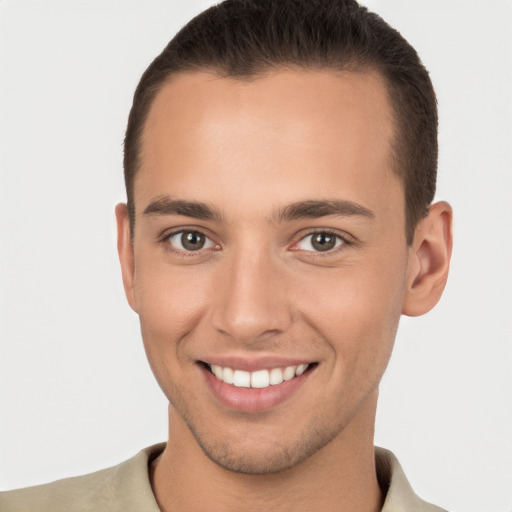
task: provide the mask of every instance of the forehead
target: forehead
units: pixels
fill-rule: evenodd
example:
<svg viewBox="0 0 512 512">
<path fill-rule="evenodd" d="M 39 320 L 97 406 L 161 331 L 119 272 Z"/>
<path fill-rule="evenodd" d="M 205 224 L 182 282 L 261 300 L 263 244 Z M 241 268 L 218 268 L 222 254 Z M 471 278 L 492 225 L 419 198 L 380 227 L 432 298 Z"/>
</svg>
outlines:
<svg viewBox="0 0 512 512">
<path fill-rule="evenodd" d="M 373 72 L 300 71 L 283 70 L 247 80 L 224 78 L 209 72 L 182 73 L 172 77 L 158 92 L 148 114 L 141 144 L 141 169 L 135 181 L 135 201 L 138 212 L 154 196 L 164 194 L 178 196 L 194 194 L 194 199 L 208 201 L 224 201 L 235 193 L 245 202 L 279 201 L 280 196 L 270 193 L 277 190 L 285 191 L 296 199 L 310 199 L 308 192 L 321 197 L 347 193 L 360 202 L 372 201 L 372 189 L 378 196 L 381 188 L 398 179 L 391 170 L 391 143 L 393 136 L 393 118 L 384 78 Z"/>
</svg>

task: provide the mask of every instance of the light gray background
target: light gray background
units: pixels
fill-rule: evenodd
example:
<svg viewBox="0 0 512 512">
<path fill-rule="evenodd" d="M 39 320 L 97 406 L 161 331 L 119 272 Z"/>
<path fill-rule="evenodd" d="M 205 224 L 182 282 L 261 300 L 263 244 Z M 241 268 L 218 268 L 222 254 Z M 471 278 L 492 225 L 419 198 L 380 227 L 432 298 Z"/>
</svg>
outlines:
<svg viewBox="0 0 512 512">
<path fill-rule="evenodd" d="M 136 318 L 125 302 L 115 248 L 114 203 L 124 200 L 121 159 L 123 134 L 134 88 L 143 70 L 182 24 L 212 1 L 116 0 L 3 0 L 0 4 L 1 163 L 0 186 L 0 489 L 6 489 L 40 483 L 113 465 L 129 457 L 143 447 L 166 439 L 167 406 L 145 359 Z M 437 308 L 426 317 L 403 320 L 393 358 L 382 386 L 375 442 L 395 451 L 418 494 L 455 512 L 510 512 L 512 508 L 512 206 L 512 98 L 512 0 L 367 0 L 367 4 L 398 29 L 416 47 L 430 71 L 438 93 L 440 112 L 440 173 L 438 198 L 450 200 L 455 210 L 455 243 L 451 276 L 444 296 Z"/>
</svg>

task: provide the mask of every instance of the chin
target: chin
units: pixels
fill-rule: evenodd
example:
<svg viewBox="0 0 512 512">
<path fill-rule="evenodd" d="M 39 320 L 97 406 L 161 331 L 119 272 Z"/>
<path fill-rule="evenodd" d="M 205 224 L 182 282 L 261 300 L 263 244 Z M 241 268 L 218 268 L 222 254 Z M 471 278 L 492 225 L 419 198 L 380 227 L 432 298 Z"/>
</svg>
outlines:
<svg viewBox="0 0 512 512">
<path fill-rule="evenodd" d="M 283 472 L 299 464 L 311 454 L 301 451 L 289 450 L 284 447 L 276 447 L 272 450 L 247 450 L 233 449 L 227 445 L 223 446 L 207 447 L 200 444 L 203 451 L 210 460 L 219 466 L 227 470 L 235 473 L 251 475 L 262 475 Z"/>
<path fill-rule="evenodd" d="M 322 433 L 313 428 L 307 435 L 299 436 L 299 440 L 294 440 L 289 437 L 283 440 L 246 436 L 239 443 L 227 437 L 221 441 L 215 440 L 199 435 L 191 428 L 196 441 L 204 453 L 212 462 L 225 469 L 239 474 L 262 475 L 282 472 L 290 469 L 302 463 L 324 447 L 338 434 L 340 429 Z"/>
</svg>

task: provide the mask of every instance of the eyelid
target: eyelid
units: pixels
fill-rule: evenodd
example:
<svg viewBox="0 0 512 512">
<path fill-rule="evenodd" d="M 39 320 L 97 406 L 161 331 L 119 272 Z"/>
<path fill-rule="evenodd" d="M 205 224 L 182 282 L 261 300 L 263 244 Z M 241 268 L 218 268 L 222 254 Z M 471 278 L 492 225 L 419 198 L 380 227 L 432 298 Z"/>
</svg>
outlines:
<svg viewBox="0 0 512 512">
<path fill-rule="evenodd" d="M 218 250 L 220 246 L 208 233 L 206 229 L 195 226 L 182 226 L 164 231 L 158 238 L 158 241 L 164 245 L 165 249 L 179 256 L 197 256 L 213 250 Z M 199 249 L 195 251 L 190 251 L 177 248 L 170 243 L 170 238 L 187 232 L 194 233 L 198 233 L 204 236 L 214 246 Z"/>
<path fill-rule="evenodd" d="M 302 236 L 298 236 L 291 249 L 293 251 L 301 252 L 313 257 L 327 257 L 337 253 L 348 246 L 354 245 L 357 243 L 357 239 L 348 233 L 330 228 L 315 228 L 306 232 Z M 341 244 L 333 248 L 326 251 L 303 250 L 299 248 L 295 248 L 298 244 L 307 238 L 316 234 L 325 234 L 333 236 L 341 240 Z"/>
<path fill-rule="evenodd" d="M 331 228 L 312 228 L 308 230 L 301 230 L 303 234 L 295 237 L 296 240 L 289 250 L 306 253 L 311 257 L 327 257 L 337 253 L 347 246 L 357 245 L 358 241 L 354 236 L 342 231 Z M 211 236 L 208 230 L 203 227 L 195 226 L 180 226 L 165 231 L 158 237 L 158 241 L 164 245 L 166 249 L 178 255 L 185 256 L 192 256 L 202 254 L 206 251 L 218 250 L 222 248 L 219 243 L 214 240 L 215 237 Z M 211 242 L 215 247 L 203 248 L 193 251 L 180 250 L 169 243 L 170 238 L 184 232 L 196 232 L 201 234 Z M 294 247 L 300 242 L 309 236 L 313 236 L 318 233 L 322 233 L 334 236 L 344 242 L 336 247 L 326 251 L 301 250 Z"/>
</svg>

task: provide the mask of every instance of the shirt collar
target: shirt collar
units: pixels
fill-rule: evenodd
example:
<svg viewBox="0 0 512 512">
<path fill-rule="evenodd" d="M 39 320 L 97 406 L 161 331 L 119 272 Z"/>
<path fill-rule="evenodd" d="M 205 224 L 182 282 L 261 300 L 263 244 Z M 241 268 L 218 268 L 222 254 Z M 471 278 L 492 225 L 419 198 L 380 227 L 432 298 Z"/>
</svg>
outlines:
<svg viewBox="0 0 512 512">
<path fill-rule="evenodd" d="M 390 451 L 376 446 L 375 451 L 376 468 L 379 484 L 385 496 L 384 504 L 381 512 L 447 512 L 442 509 L 424 501 L 417 496 L 409 483 L 401 466 L 394 454 Z M 160 512 L 151 488 L 148 471 L 150 463 L 164 450 L 166 443 L 161 443 L 149 447 L 143 450 L 133 458 L 118 467 L 115 477 L 119 486 L 132 491 L 123 495 L 129 501 L 125 504 L 121 504 L 119 510 L 126 510 L 125 505 L 134 508 L 134 493 L 137 497 L 137 504 L 142 506 L 141 510 L 149 512 Z"/>
<path fill-rule="evenodd" d="M 447 512 L 440 508 L 424 501 L 415 494 L 400 464 L 395 456 L 391 451 L 376 446 L 375 451 L 376 468 L 378 480 L 382 490 L 385 495 L 385 501 L 381 512 Z"/>
</svg>

